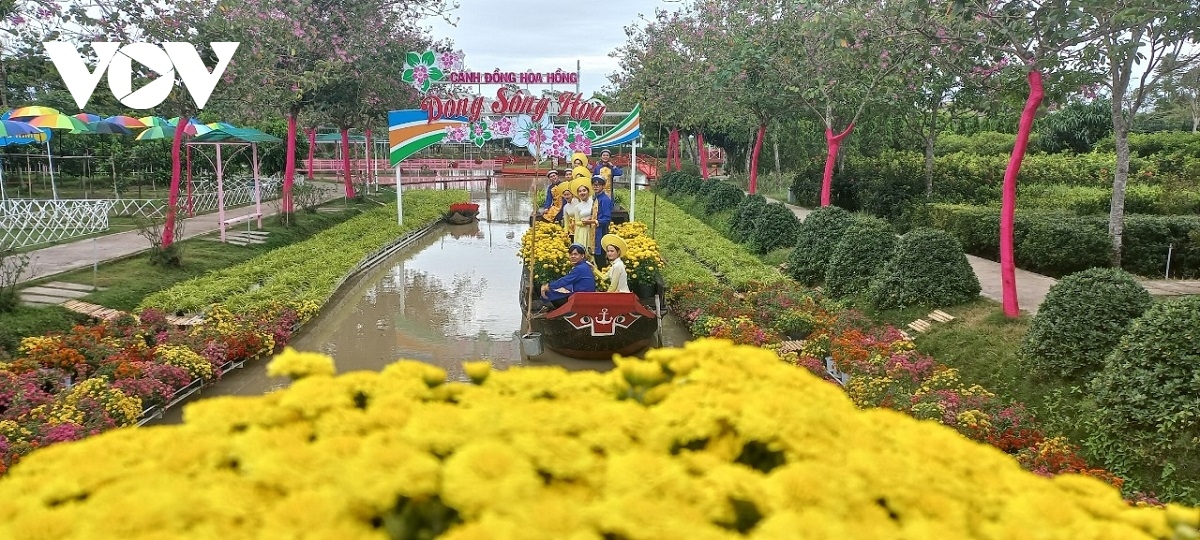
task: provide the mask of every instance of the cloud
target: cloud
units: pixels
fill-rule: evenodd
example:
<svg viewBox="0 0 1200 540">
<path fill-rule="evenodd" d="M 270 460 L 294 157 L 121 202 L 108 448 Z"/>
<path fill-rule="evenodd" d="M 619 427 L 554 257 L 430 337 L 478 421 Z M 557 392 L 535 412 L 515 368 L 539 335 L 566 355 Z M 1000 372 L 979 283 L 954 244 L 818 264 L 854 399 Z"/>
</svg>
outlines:
<svg viewBox="0 0 1200 540">
<path fill-rule="evenodd" d="M 603 2 L 564 2 L 560 0 L 527 0 L 517 3 L 492 0 L 460 0 L 461 7 L 449 16 L 459 21 L 455 27 L 442 20 L 427 20 L 435 39 L 450 38 L 465 54 L 465 63 L 468 69 L 481 72 L 497 69 L 520 72 L 530 69 L 540 72 L 559 70 L 574 72 L 579 61 L 581 90 L 586 96 L 610 83 L 607 77 L 618 69 L 619 63 L 608 54 L 626 42 L 625 26 L 637 23 L 641 14 L 650 15 L 657 6 L 675 10 L 680 5 L 676 2 L 637 0 L 614 0 Z"/>
</svg>

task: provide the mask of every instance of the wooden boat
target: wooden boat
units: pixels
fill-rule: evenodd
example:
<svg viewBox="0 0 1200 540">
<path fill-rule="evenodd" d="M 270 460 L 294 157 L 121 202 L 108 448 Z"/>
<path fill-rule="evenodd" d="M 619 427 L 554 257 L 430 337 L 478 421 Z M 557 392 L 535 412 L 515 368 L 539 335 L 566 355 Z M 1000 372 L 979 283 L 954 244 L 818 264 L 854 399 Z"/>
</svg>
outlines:
<svg viewBox="0 0 1200 540">
<path fill-rule="evenodd" d="M 542 345 L 546 348 L 568 357 L 593 360 L 609 360 L 613 354 L 632 355 L 661 343 L 660 314 L 665 312 L 661 281 L 657 287 L 637 293 L 574 293 L 562 307 L 555 308 L 534 295 L 530 295 L 528 269 L 523 272 L 520 295 L 522 309 L 526 309 L 532 300 L 534 313 L 530 320 L 531 331 L 541 334 Z"/>
</svg>

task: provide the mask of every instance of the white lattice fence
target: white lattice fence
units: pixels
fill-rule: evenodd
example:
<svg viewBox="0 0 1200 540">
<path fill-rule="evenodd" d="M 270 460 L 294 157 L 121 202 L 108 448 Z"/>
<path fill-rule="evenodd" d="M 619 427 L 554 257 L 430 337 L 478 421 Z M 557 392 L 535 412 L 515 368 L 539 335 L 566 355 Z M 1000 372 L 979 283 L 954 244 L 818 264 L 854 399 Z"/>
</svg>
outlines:
<svg viewBox="0 0 1200 540">
<path fill-rule="evenodd" d="M 0 248 L 19 248 L 78 237 L 107 230 L 109 225 L 110 200 L 50 200 L 28 199 L 7 199 L 0 202 Z"/>
<path fill-rule="evenodd" d="M 167 204 L 166 199 L 111 199 L 112 209 L 110 216 L 120 216 L 164 217 Z M 230 187 L 224 190 L 224 199 L 226 208 L 254 203 L 253 179 L 236 178 L 227 183 Z M 195 213 L 215 211 L 217 207 L 217 195 L 214 182 L 197 182 L 196 189 L 192 195 L 192 207 Z M 280 183 L 277 178 L 260 178 L 263 202 L 279 197 Z M 181 193 L 179 205 L 187 209 L 187 193 Z"/>
</svg>

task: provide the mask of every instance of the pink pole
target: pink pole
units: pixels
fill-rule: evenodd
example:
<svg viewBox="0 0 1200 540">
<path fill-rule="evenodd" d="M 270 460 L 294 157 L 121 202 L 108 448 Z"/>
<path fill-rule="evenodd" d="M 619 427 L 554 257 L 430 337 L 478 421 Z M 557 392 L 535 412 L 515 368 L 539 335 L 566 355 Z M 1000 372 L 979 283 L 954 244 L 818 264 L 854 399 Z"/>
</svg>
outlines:
<svg viewBox="0 0 1200 540">
<path fill-rule="evenodd" d="M 308 153 L 308 177 L 310 180 L 314 178 L 314 174 L 313 170 L 316 139 L 316 128 L 309 128 L 308 133 L 308 140 L 309 144 Z"/>
<path fill-rule="evenodd" d="M 343 164 L 345 196 L 348 198 L 354 198 L 355 194 L 351 176 L 350 151 L 348 132 L 348 128 L 343 127 L 341 130 L 342 148 L 342 158 Z"/>
<path fill-rule="evenodd" d="M 371 131 L 368 127 L 365 131 L 366 142 L 364 146 L 365 170 L 367 180 L 366 182 L 368 186 L 373 182 L 373 169 L 370 152 L 371 150 Z"/>
</svg>

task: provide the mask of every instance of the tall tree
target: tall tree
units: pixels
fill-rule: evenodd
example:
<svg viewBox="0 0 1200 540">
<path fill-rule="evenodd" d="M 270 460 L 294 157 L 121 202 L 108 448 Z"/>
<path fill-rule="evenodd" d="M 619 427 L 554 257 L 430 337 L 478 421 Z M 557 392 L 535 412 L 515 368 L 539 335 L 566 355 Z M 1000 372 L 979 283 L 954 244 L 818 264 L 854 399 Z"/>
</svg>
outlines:
<svg viewBox="0 0 1200 540">
<path fill-rule="evenodd" d="M 301 111 L 315 103 L 320 88 L 334 77 L 354 70 L 344 66 L 353 66 L 372 51 L 359 45 L 373 39 L 381 42 L 397 28 L 407 28 L 414 34 L 422 33 L 419 27 L 422 18 L 445 15 L 458 6 L 446 0 L 299 0 L 292 2 L 278 2 L 274 0 L 222 0 L 220 5 L 224 19 L 241 34 L 249 49 L 246 54 L 253 61 L 244 63 L 236 75 L 246 95 L 252 96 L 252 106 L 260 108 L 282 108 L 288 118 L 287 153 L 283 190 L 283 210 L 289 213 L 293 210 L 291 193 L 295 175 L 297 122 Z"/>
<path fill-rule="evenodd" d="M 1194 66 L 1187 69 L 1172 69 L 1172 73 L 1164 79 L 1163 89 L 1166 99 L 1158 104 L 1163 105 L 1177 107 L 1183 111 L 1191 123 L 1191 131 L 1194 135 L 1200 128 L 1200 66 Z"/>
<path fill-rule="evenodd" d="M 1085 66 L 1096 61 L 1094 48 L 1084 46 L 1122 29 L 1099 24 L 1097 14 L 1103 12 L 1117 12 L 1128 9 L 1123 3 L 1100 0 L 952 0 L 943 7 L 933 6 L 934 10 L 954 18 L 943 21 L 951 31 L 958 31 L 957 39 L 972 43 L 981 43 L 993 52 L 996 58 L 1024 70 L 1030 89 L 1020 118 L 1016 141 L 1004 175 L 1000 224 L 1000 253 L 1003 309 L 1007 317 L 1019 317 L 1015 275 L 1013 228 L 1015 213 L 1017 179 L 1027 146 L 1035 115 L 1044 97 L 1043 75 L 1071 64 Z"/>
<path fill-rule="evenodd" d="M 906 32 L 902 24 L 903 4 L 883 3 L 866 0 L 850 0 L 834 3 L 802 3 L 782 8 L 778 16 L 782 29 L 779 33 L 782 53 L 776 68 L 788 77 L 783 86 L 792 92 L 806 108 L 818 118 L 825 130 L 827 153 L 821 191 L 821 206 L 830 204 L 833 168 L 842 142 L 853 130 L 867 106 L 887 88 L 887 79 L 895 74 L 912 68 L 921 50 L 905 43 Z"/>
<path fill-rule="evenodd" d="M 1109 226 L 1112 265 L 1119 267 L 1121 263 L 1125 197 L 1129 173 L 1130 157 L 1129 134 L 1138 113 L 1152 94 L 1158 90 L 1164 78 L 1196 66 L 1200 53 L 1192 49 L 1197 43 L 1197 25 L 1200 21 L 1200 3 L 1193 0 L 1144 0 L 1140 2 L 1142 9 L 1100 13 L 1099 26 L 1112 30 L 1100 38 L 1097 44 L 1107 61 L 1109 74 L 1107 84 L 1111 93 L 1111 118 L 1115 145 L 1116 161 L 1110 205 Z"/>
</svg>

